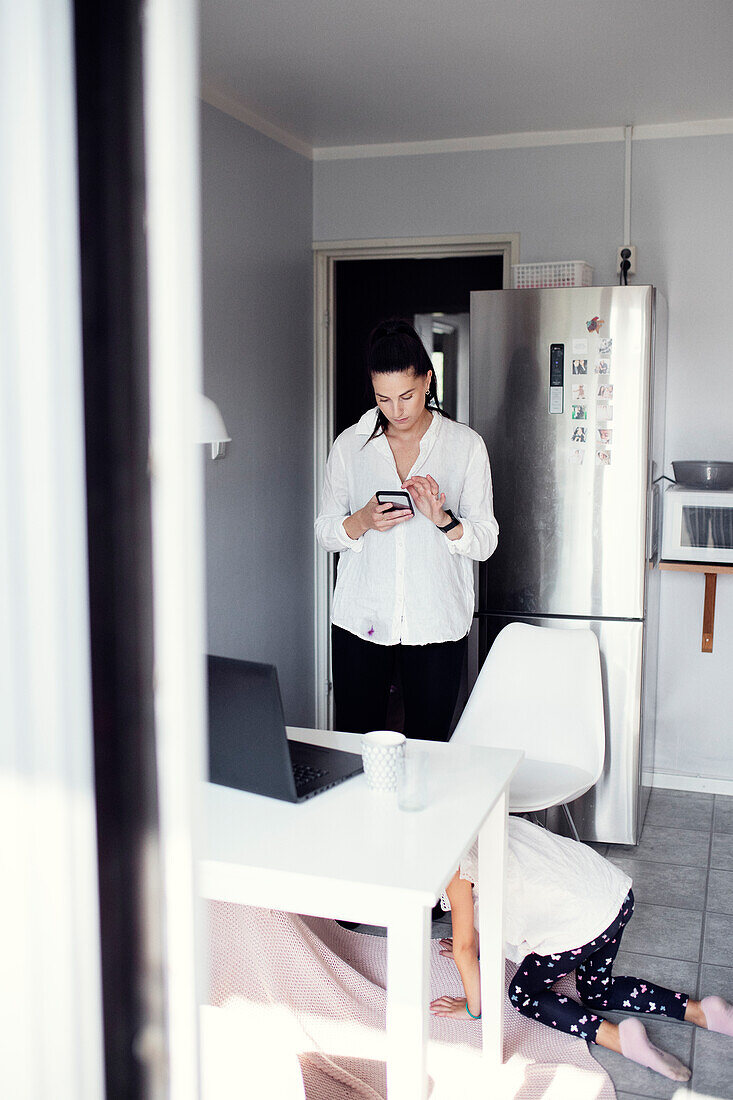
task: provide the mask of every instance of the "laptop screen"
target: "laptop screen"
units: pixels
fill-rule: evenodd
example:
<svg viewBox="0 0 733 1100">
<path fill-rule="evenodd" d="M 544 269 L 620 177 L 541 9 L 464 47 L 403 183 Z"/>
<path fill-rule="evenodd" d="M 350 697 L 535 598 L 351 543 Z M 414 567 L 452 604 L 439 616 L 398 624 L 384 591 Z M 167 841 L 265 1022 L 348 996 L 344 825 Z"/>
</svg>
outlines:
<svg viewBox="0 0 733 1100">
<path fill-rule="evenodd" d="M 276 668 L 272 665 L 209 655 L 208 662 L 209 741 L 209 778 L 211 782 L 251 792 L 294 801 L 296 796 Z"/>
</svg>

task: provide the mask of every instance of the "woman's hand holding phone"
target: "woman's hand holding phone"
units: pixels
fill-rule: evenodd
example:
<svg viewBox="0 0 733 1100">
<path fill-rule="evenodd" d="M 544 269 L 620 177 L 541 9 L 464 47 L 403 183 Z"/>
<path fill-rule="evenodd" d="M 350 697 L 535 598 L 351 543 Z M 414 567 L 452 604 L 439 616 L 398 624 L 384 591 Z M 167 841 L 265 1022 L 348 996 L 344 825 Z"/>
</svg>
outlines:
<svg viewBox="0 0 733 1100">
<path fill-rule="evenodd" d="M 396 509 L 392 503 L 379 504 L 376 494 L 361 511 L 367 513 L 369 528 L 379 531 L 385 531 L 406 520 L 412 518 L 413 512 L 408 509 Z"/>
<path fill-rule="evenodd" d="M 356 540 L 369 530 L 384 532 L 412 517 L 412 512 L 408 509 L 402 509 L 396 510 L 391 503 L 380 504 L 375 495 L 358 511 L 344 521 L 344 529 L 349 537 Z"/>
</svg>

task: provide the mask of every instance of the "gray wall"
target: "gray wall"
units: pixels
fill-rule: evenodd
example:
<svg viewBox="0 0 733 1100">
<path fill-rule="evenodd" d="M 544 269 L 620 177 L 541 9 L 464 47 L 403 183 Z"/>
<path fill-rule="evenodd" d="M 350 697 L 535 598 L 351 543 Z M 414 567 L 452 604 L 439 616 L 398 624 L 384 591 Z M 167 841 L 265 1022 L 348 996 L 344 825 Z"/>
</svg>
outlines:
<svg viewBox="0 0 733 1100">
<path fill-rule="evenodd" d="M 522 261 L 585 260 L 594 266 L 596 284 L 614 282 L 616 246 L 622 244 L 624 151 L 621 142 L 414 156 L 316 162 L 314 174 L 314 236 L 317 240 L 520 232 Z M 733 293 L 733 136 L 637 141 L 633 146 L 632 240 L 638 247 L 639 270 L 635 281 L 655 283 L 668 297 L 670 318 L 667 411 L 667 473 L 670 459 L 710 457 L 733 460 L 733 368 L 728 321 Z M 714 650 L 710 656 L 700 653 L 703 585 L 701 575 L 669 573 L 662 577 L 662 596 L 656 770 L 663 772 L 733 779 L 733 739 L 730 735 L 731 694 L 729 669 L 733 666 L 733 577 L 719 578 Z"/>
<path fill-rule="evenodd" d="M 623 224 L 624 147 L 620 142 L 588 145 L 482 151 L 464 153 L 315 162 L 314 170 L 314 238 L 318 240 L 520 232 L 523 261 L 585 260 L 595 267 L 595 282 L 610 282 Z"/>
<path fill-rule="evenodd" d="M 208 105 L 202 103 L 202 219 L 204 392 L 218 404 L 232 438 L 225 459 L 205 462 L 208 635 L 209 653 L 272 662 L 277 665 L 289 724 L 314 724 L 313 466 L 312 301 L 312 175 L 310 162 Z"/>
</svg>

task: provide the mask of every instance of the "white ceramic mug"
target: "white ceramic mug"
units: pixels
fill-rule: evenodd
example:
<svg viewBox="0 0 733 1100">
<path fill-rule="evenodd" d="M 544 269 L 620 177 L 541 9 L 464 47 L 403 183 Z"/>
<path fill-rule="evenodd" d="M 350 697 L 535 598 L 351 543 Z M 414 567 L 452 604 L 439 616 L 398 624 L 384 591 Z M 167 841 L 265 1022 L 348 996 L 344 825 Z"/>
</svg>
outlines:
<svg viewBox="0 0 733 1100">
<path fill-rule="evenodd" d="M 362 738 L 362 755 L 364 772 L 367 784 L 372 790 L 389 792 L 397 789 L 398 770 L 405 752 L 406 739 L 403 734 L 394 731 L 380 730 L 367 732 Z"/>
</svg>

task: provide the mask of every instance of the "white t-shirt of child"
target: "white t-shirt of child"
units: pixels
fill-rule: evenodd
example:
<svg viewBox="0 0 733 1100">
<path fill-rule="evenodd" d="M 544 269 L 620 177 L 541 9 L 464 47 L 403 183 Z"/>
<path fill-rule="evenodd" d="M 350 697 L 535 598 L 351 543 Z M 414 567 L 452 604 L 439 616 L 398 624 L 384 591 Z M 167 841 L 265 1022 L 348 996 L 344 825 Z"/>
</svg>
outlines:
<svg viewBox="0 0 733 1100">
<path fill-rule="evenodd" d="M 633 882 L 627 875 L 589 847 L 570 838 L 559 836 L 522 818 L 511 816 L 508 822 L 508 834 L 504 926 L 506 956 L 518 963 L 529 954 L 549 955 L 576 949 L 593 941 L 613 922 Z M 474 920 L 478 926 L 478 846 L 477 842 L 461 862 L 460 877 L 474 883 Z M 450 907 L 444 894 L 442 901 L 445 909 Z"/>
</svg>

